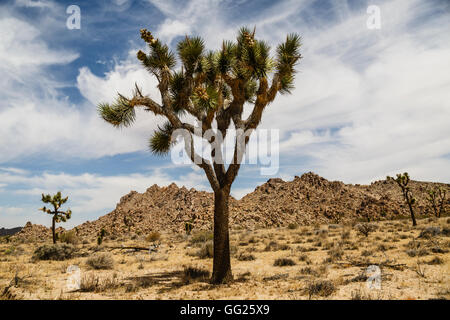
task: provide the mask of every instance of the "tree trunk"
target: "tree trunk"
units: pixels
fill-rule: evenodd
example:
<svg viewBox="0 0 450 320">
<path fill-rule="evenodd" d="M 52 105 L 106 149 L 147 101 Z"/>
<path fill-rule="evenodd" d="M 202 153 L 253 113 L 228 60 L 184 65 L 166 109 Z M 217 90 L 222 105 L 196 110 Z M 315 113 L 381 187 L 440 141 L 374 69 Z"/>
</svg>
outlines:
<svg viewBox="0 0 450 320">
<path fill-rule="evenodd" d="M 410 211 L 413 224 L 413 226 L 416 226 L 417 225 L 413 210 L 411 203 L 411 199 L 407 198 L 407 201 Z"/>
<path fill-rule="evenodd" d="M 214 249 L 213 266 L 212 283 L 217 284 L 227 283 L 233 280 L 231 269 L 229 239 L 229 217 L 228 210 L 230 189 L 228 188 L 223 188 L 215 192 L 214 223 Z"/>
<path fill-rule="evenodd" d="M 56 239 L 55 224 L 55 217 L 53 217 L 52 220 L 52 232 L 53 240 L 53 244 L 56 244 Z"/>
</svg>

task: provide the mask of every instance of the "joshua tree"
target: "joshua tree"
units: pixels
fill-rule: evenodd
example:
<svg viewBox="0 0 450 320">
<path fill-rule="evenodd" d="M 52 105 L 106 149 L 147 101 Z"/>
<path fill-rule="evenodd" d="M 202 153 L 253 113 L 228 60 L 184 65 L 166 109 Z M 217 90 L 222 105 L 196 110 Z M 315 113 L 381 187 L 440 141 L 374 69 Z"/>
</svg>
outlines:
<svg viewBox="0 0 450 320">
<path fill-rule="evenodd" d="M 98 232 L 97 237 L 97 244 L 100 245 L 102 244 L 103 240 L 106 235 L 106 230 L 103 228 Z"/>
<path fill-rule="evenodd" d="M 434 212 L 436 217 L 441 217 L 441 215 L 444 211 L 444 207 L 446 196 L 446 190 L 442 188 L 438 187 L 437 187 L 427 191 L 428 195 L 426 199 L 430 204 Z"/>
<path fill-rule="evenodd" d="M 417 225 L 414 213 L 412 206 L 416 201 L 416 200 L 413 196 L 411 191 L 408 185 L 410 178 L 407 172 L 403 173 L 405 174 L 397 174 L 395 179 L 392 177 L 387 176 L 387 180 L 392 180 L 396 182 L 400 187 L 401 188 L 404 199 L 407 203 L 410 211 L 411 217 L 413 223 L 413 227 Z"/>
<path fill-rule="evenodd" d="M 42 201 L 45 203 L 50 203 L 53 207 L 53 211 L 45 207 L 41 208 L 40 210 L 49 214 L 53 215 L 52 220 L 52 235 L 54 244 L 56 243 L 56 239 L 55 224 L 61 222 L 65 222 L 71 218 L 72 211 L 69 209 L 66 211 L 61 211 L 59 210 L 62 205 L 68 201 L 68 197 L 62 198 L 61 192 L 57 192 L 57 194 L 52 196 L 50 194 L 46 195 L 42 194 Z"/>
<path fill-rule="evenodd" d="M 231 186 L 239 172 L 241 162 L 251 133 L 259 124 L 266 106 L 273 101 L 278 93 L 287 94 L 294 88 L 295 67 L 301 56 L 299 50 L 301 45 L 299 36 L 295 34 L 288 35 L 285 41 L 277 47 L 275 58 L 270 57 L 270 47 L 266 42 L 255 39 L 255 32 L 242 27 L 238 34 L 236 42 L 224 41 L 220 49 L 216 51 L 205 51 L 204 41 L 199 37 L 186 37 L 177 44 L 177 53 L 181 63 L 181 70 L 175 72 L 176 56 L 169 48 L 145 29 L 141 29 L 141 38 L 148 44 L 149 54 L 139 50 L 137 57 L 148 71 L 156 77 L 161 97 L 161 104 L 143 94 L 137 85 L 131 98 L 119 94 L 115 102 L 111 104 L 99 104 L 98 109 L 103 119 L 117 127 L 130 126 L 135 119 L 135 110 L 138 106 L 154 114 L 165 118 L 166 122 L 155 131 L 149 142 L 150 148 L 155 154 L 167 154 L 176 141 L 175 137 L 181 134 L 184 139 L 184 148 L 190 160 L 203 169 L 214 193 L 215 200 L 214 219 L 214 253 L 212 283 L 223 283 L 233 280 L 230 261 L 228 204 Z M 236 132 L 234 151 L 231 163 L 226 168 L 223 160 L 222 145 L 232 121 Z M 195 135 L 211 146 L 211 159 L 204 157 L 193 145 Z M 252 105 L 252 110 L 247 119 L 242 118 L 245 103 Z M 183 122 L 190 118 L 195 119 L 197 123 Z"/>
<path fill-rule="evenodd" d="M 191 220 L 185 221 L 185 230 L 187 235 L 190 235 L 194 227 L 194 223 L 195 219 L 193 216 L 193 218 L 189 219 Z"/>
</svg>

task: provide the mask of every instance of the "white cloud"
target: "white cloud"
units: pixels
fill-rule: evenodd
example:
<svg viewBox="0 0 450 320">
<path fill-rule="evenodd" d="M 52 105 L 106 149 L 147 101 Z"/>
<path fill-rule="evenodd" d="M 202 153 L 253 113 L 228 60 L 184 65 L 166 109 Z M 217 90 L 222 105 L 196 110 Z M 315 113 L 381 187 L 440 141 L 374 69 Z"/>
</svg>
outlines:
<svg viewBox="0 0 450 320">
<path fill-rule="evenodd" d="M 2 214 L 11 215 L 16 215 L 23 214 L 25 211 L 25 209 L 20 207 L 0 207 L 0 216 L 2 216 Z"/>
<path fill-rule="evenodd" d="M 38 37 L 42 34 L 37 28 L 22 20 L 13 17 L 9 18 L 0 18 L 0 36 L 2 40 L 0 42 L 0 57 L 2 61 L 0 68 L 10 71 L 18 72 L 21 70 L 29 72 L 29 68 L 39 67 L 44 65 L 59 64 L 64 64 L 69 63 L 78 58 L 78 54 L 67 51 L 58 51 L 50 50 L 45 42 Z"/>
<path fill-rule="evenodd" d="M 15 3 L 17 6 L 30 7 L 46 8 L 53 7 L 53 3 L 49 1 L 41 0 L 16 0 Z"/>
<path fill-rule="evenodd" d="M 36 208 L 27 210 L 13 207 L 7 208 L 0 207 L 0 225 L 4 224 L 1 212 L 20 215 L 22 225 L 28 220 L 34 218 L 40 204 L 39 200 L 42 193 L 54 193 L 58 190 L 62 191 L 63 195 L 69 195 L 69 201 L 66 206 L 71 208 L 73 212 L 72 218 L 67 226 L 74 226 L 87 220 L 93 220 L 113 209 L 115 204 L 119 202 L 120 198 L 132 190 L 143 192 L 150 186 L 154 184 L 161 186 L 166 186 L 174 182 L 180 187 L 185 185 L 188 189 L 194 187 L 203 191 L 209 189 L 206 179 L 202 173 L 193 172 L 174 178 L 160 169 L 155 169 L 142 174 L 121 175 L 113 176 L 104 176 L 93 174 L 86 174 L 74 175 L 63 173 L 54 174 L 45 172 L 38 175 L 29 174 L 25 175 L 12 173 L 0 173 L 0 180 L 8 187 L 14 186 L 14 191 L 8 191 L 12 194 L 36 200 Z M 49 224 L 44 220 L 44 224 Z"/>
<path fill-rule="evenodd" d="M 174 38 L 188 34 L 198 34 L 204 37 L 208 47 L 215 48 L 223 38 L 233 39 L 240 24 L 257 25 L 257 34 L 274 46 L 284 38 L 287 33 L 298 32 L 303 36 L 303 55 L 296 81 L 296 89 L 291 96 L 279 96 L 274 104 L 269 106 L 260 127 L 281 129 L 281 152 L 288 152 L 287 158 L 305 155 L 314 159 L 304 168 L 299 166 L 292 175 L 302 171 L 314 170 L 331 179 L 340 179 L 350 182 L 366 183 L 391 171 L 412 168 L 419 172 L 434 172 L 429 176 L 418 174 L 417 178 L 449 181 L 450 177 L 444 172 L 450 161 L 443 156 L 450 153 L 449 137 L 450 100 L 448 88 L 450 84 L 449 67 L 450 36 L 442 30 L 450 27 L 448 15 L 437 15 L 439 3 L 400 0 L 380 2 L 382 25 L 381 30 L 370 30 L 366 28 L 367 13 L 365 9 L 353 11 L 340 3 L 330 8 L 333 18 L 328 21 L 319 20 L 310 14 L 307 21 L 299 15 L 304 9 L 307 15 L 311 1 L 280 1 L 268 9 L 254 13 L 249 17 L 230 17 L 225 14 L 228 2 L 193 0 L 185 2 L 150 0 L 166 17 L 155 32 L 156 36 L 170 43 Z M 426 167 L 426 162 L 444 165 L 433 170 L 418 169 L 419 163 Z M 435 17 L 423 19 L 427 15 Z"/>
<path fill-rule="evenodd" d="M 233 39 L 238 28 L 244 24 L 257 27 L 257 34 L 273 46 L 282 41 L 287 33 L 296 32 L 303 36 L 303 55 L 296 81 L 296 89 L 291 96 L 279 96 L 264 114 L 261 127 L 280 129 L 282 140 L 280 145 L 281 155 L 289 163 L 277 174 L 286 179 L 300 172 L 313 170 L 329 179 L 340 179 L 346 182 L 365 183 L 402 171 L 409 171 L 414 179 L 450 182 L 450 90 L 450 35 L 447 31 L 450 27 L 449 14 L 439 13 L 439 2 L 401 0 L 380 2 L 382 30 L 367 30 L 366 25 L 367 14 L 365 10 L 353 11 L 340 2 L 328 10 L 333 19 L 326 21 L 313 16 L 309 1 L 279 1 L 270 8 L 249 13 L 241 12 L 228 1 L 193 0 L 182 3 L 172 0 L 150 0 L 166 17 L 153 33 L 167 43 L 184 34 L 197 34 L 204 37 L 209 48 L 217 48 L 223 39 Z M 128 95 L 136 81 L 153 99 L 160 100 L 155 81 L 136 61 L 135 50 L 131 50 L 128 58 L 119 62 L 105 75 L 96 75 L 87 67 L 81 68 L 76 83 L 86 102 L 76 107 L 56 92 L 62 84 L 51 81 L 45 72 L 45 66 L 69 63 L 78 57 L 76 52 L 50 49 L 37 27 L 25 21 L 4 15 L 0 20 L 0 72 L 0 94 L 3 100 L 0 110 L 0 163 L 39 153 L 57 154 L 59 160 L 72 157 L 93 158 L 147 149 L 145 136 L 150 135 L 159 120 L 152 115 L 139 112 L 135 126 L 119 131 L 99 119 L 94 106 L 99 102 L 111 101 L 118 92 Z M 35 176 L 9 168 L 1 168 L 1 189 L 17 183 L 30 184 L 19 192 L 38 196 L 44 189 L 54 193 L 54 188 L 62 188 L 74 197 L 74 209 L 80 212 L 101 211 L 132 188 L 142 191 L 153 183 L 168 184 L 173 178 L 160 172 L 127 176 L 44 174 Z M 197 170 L 177 180 L 190 182 L 190 186 L 206 186 L 202 171 Z M 43 5 L 51 2 L 21 0 L 22 5 Z M 233 195 L 239 197 L 253 188 L 233 190 Z M 300 156 L 307 156 L 311 161 L 294 164 Z M 130 1 L 116 0 L 117 5 L 126 6 Z"/>
</svg>

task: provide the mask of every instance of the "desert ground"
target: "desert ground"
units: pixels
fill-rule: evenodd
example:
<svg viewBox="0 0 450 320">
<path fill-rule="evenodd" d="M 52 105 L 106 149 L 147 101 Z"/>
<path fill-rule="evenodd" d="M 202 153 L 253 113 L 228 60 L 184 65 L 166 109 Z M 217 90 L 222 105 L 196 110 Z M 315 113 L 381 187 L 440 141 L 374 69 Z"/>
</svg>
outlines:
<svg viewBox="0 0 450 320">
<path fill-rule="evenodd" d="M 44 243 L 1 243 L 0 248 L 0 299 L 300 299 L 401 299 L 405 300 L 424 299 L 450 299 L 450 217 L 419 219 L 417 227 L 412 227 L 410 219 L 362 223 L 299 226 L 291 224 L 287 227 L 251 230 L 231 230 L 232 269 L 235 280 L 232 284 L 212 285 L 208 282 L 212 266 L 212 233 L 205 231 L 194 231 L 189 235 L 152 232 L 152 234 L 112 240 L 105 239 L 101 245 L 91 240 L 65 239 L 70 256 L 60 261 L 38 259 L 34 251 Z M 368 277 L 377 275 L 376 269 L 366 270 L 369 265 L 378 265 L 381 282 L 370 282 L 373 287 L 368 287 Z M 125 247 L 153 248 L 151 250 L 138 250 Z M 363 230 L 369 230 L 367 237 Z M 78 283 L 74 288 L 70 283 Z"/>
</svg>

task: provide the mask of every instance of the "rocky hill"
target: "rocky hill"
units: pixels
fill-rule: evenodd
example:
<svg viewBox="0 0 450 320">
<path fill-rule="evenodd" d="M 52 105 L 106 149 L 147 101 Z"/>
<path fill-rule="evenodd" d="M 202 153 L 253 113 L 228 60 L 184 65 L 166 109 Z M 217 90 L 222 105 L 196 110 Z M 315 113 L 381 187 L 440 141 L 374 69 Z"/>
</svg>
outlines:
<svg viewBox="0 0 450 320">
<path fill-rule="evenodd" d="M 286 182 L 281 179 L 271 179 L 240 200 L 238 204 L 240 211 L 248 213 L 257 213 L 266 219 L 266 225 L 282 225 L 290 223 L 296 223 L 302 225 L 307 225 L 313 223 L 335 223 L 359 219 L 371 220 L 390 219 L 400 215 L 409 215 L 408 207 L 404 202 L 400 189 L 395 182 L 383 180 L 374 182 L 370 185 L 359 185 L 345 184 L 339 181 L 329 181 L 311 172 L 294 178 L 294 180 Z M 413 193 L 417 200 L 415 207 L 417 214 L 426 214 L 431 213 L 426 202 L 426 190 L 437 185 L 446 188 L 450 191 L 450 185 L 435 183 L 411 181 L 410 185 Z M 449 199 L 446 206 L 450 204 Z"/>
<path fill-rule="evenodd" d="M 27 222 L 25 226 L 17 233 L 11 237 L 12 240 L 31 241 L 37 241 L 39 242 L 48 240 L 52 238 L 52 233 L 51 229 L 44 226 L 43 225 L 33 224 L 31 222 Z M 59 227 L 55 229 L 57 233 L 64 232 L 65 228 Z"/>
<path fill-rule="evenodd" d="M 329 181 L 313 173 L 307 173 L 290 181 L 279 179 L 271 179 L 240 200 L 230 198 L 230 224 L 232 228 L 241 228 L 252 229 L 258 227 L 280 226 L 295 223 L 299 225 L 308 225 L 316 223 L 335 223 L 356 220 L 371 220 L 389 219 L 399 216 L 409 216 L 409 211 L 402 198 L 401 192 L 395 182 L 383 180 L 374 182 L 370 185 L 359 185 L 345 184 L 339 181 Z M 122 197 L 114 210 L 92 222 L 86 222 L 74 228 L 80 237 L 95 237 L 103 227 L 110 237 L 133 234 L 146 234 L 152 231 L 173 232 L 183 232 L 185 221 L 195 219 L 195 230 L 208 229 L 212 227 L 214 203 L 213 194 L 172 184 L 166 187 L 152 186 L 143 193 L 133 191 Z M 437 185 L 447 189 L 447 198 L 450 198 L 450 184 L 411 181 L 410 185 L 417 202 L 415 206 L 417 214 L 432 214 L 426 202 L 426 190 Z M 50 231 L 44 226 L 27 225 L 17 236 L 29 238 L 34 235 L 39 238 L 50 237 Z M 450 199 L 445 205 L 450 208 Z"/>
</svg>

